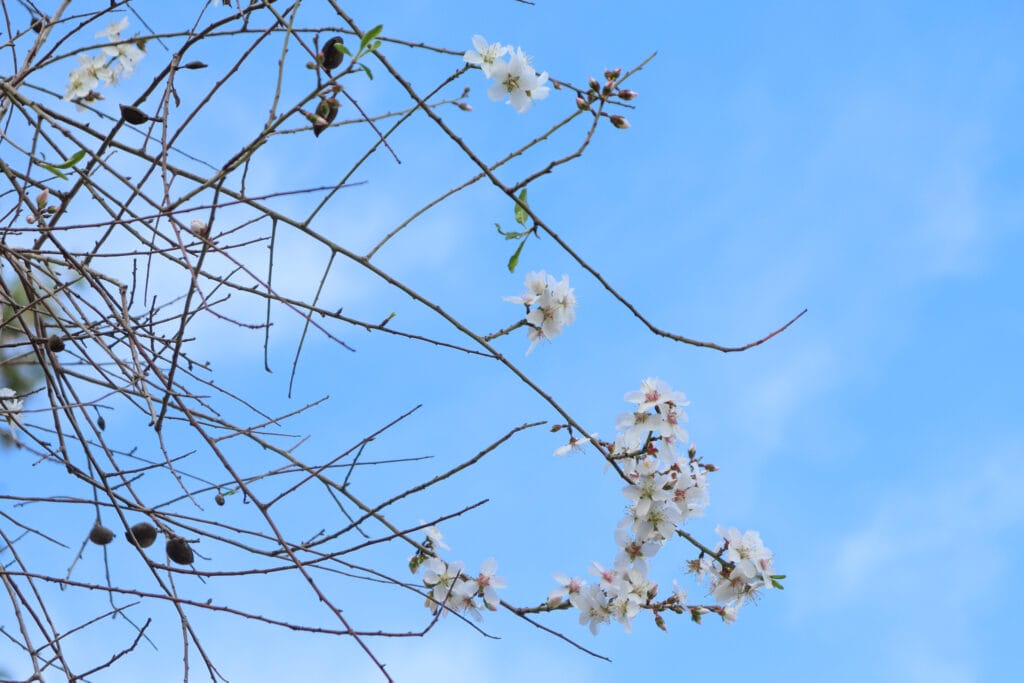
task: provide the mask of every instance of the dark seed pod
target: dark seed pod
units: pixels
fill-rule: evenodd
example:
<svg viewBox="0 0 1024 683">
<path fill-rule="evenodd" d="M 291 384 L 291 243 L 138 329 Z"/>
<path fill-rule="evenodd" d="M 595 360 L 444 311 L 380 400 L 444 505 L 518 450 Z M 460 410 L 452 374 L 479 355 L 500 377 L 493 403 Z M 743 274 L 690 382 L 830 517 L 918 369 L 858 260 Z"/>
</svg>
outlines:
<svg viewBox="0 0 1024 683">
<path fill-rule="evenodd" d="M 322 66 L 329 74 L 331 70 L 338 67 L 342 63 L 343 54 L 340 49 L 344 42 L 340 36 L 334 36 L 325 43 L 322 53 Z"/>
<path fill-rule="evenodd" d="M 55 335 L 50 335 L 47 340 L 47 346 L 50 351 L 55 352 L 62 352 L 65 348 L 65 344 L 64 340 L 59 337 Z"/>
<path fill-rule="evenodd" d="M 217 493 L 215 497 L 215 503 L 219 506 L 223 506 L 225 503 L 225 496 L 221 493 Z"/>
<path fill-rule="evenodd" d="M 194 562 L 194 554 L 188 543 L 183 539 L 179 537 L 171 537 L 166 544 L 166 553 L 169 559 L 177 564 L 190 565 Z"/>
<path fill-rule="evenodd" d="M 155 542 L 157 535 L 157 528 L 148 522 L 141 522 L 132 526 L 125 534 L 128 541 L 140 548 L 146 548 L 150 546 Z"/>
<path fill-rule="evenodd" d="M 312 128 L 315 136 L 318 137 L 329 125 L 334 119 L 338 113 L 339 105 L 338 101 L 333 98 L 322 98 L 318 105 L 316 113 L 319 118 L 314 120 Z"/>
<path fill-rule="evenodd" d="M 130 124 L 135 125 L 143 124 L 149 120 L 149 116 L 136 107 L 122 104 L 120 105 L 121 118 Z"/>
<path fill-rule="evenodd" d="M 114 537 L 114 533 L 108 528 L 98 523 L 96 523 L 90 532 L 88 537 L 90 541 L 98 545 L 106 545 L 112 541 Z"/>
</svg>

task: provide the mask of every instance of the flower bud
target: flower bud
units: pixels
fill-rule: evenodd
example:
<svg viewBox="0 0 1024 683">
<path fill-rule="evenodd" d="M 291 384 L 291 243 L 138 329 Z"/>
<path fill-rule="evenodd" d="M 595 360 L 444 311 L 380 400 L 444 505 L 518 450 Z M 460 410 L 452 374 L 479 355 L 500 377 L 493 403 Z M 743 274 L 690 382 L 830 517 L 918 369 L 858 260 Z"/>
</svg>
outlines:
<svg viewBox="0 0 1024 683">
<path fill-rule="evenodd" d="M 638 97 L 638 93 L 635 91 L 626 89 L 618 91 L 617 96 L 621 99 L 625 101 L 630 101 Z"/>
<path fill-rule="evenodd" d="M 195 235 L 199 237 L 206 237 L 209 232 L 209 228 L 206 222 L 198 219 L 195 219 L 190 222 L 190 231 Z"/>
<path fill-rule="evenodd" d="M 589 79 L 589 86 L 592 91 L 596 92 L 600 90 L 600 84 L 595 78 L 591 77 Z"/>
<path fill-rule="evenodd" d="M 622 70 L 621 67 L 611 70 L 605 70 L 604 75 L 607 80 L 614 81 L 618 79 L 621 75 Z"/>
<path fill-rule="evenodd" d="M 576 97 L 576 104 L 579 110 L 584 110 L 588 109 L 588 102 L 581 97 Z"/>
<path fill-rule="evenodd" d="M 456 104 L 460 109 L 464 111 L 469 112 L 473 111 L 472 107 L 468 103 L 460 102 Z"/>
<path fill-rule="evenodd" d="M 611 115 L 609 118 L 613 126 L 619 129 L 627 129 L 631 127 L 627 119 L 620 115 Z"/>
<path fill-rule="evenodd" d="M 45 187 L 37 196 L 36 200 L 36 204 L 38 208 L 44 208 L 48 204 L 49 196 L 49 190 Z"/>
</svg>

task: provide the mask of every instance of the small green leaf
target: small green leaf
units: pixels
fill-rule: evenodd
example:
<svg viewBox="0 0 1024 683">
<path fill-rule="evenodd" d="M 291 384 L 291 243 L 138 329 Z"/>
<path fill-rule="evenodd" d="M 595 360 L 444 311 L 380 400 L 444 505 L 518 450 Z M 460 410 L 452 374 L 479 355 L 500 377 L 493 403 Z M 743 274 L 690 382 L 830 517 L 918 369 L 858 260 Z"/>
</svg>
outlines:
<svg viewBox="0 0 1024 683">
<path fill-rule="evenodd" d="M 362 37 L 360 43 L 360 50 L 365 49 L 382 31 L 383 27 L 382 25 L 378 25 L 366 32 Z"/>
<path fill-rule="evenodd" d="M 528 215 L 524 206 L 528 206 L 527 199 L 527 189 L 523 187 L 523 190 L 519 193 L 518 198 L 521 203 L 516 204 L 514 212 L 516 222 L 525 226 L 528 219 Z"/>
<path fill-rule="evenodd" d="M 85 150 L 80 150 L 72 155 L 67 161 L 62 164 L 58 165 L 57 168 L 66 169 L 71 168 L 81 160 L 85 155 Z"/>
<path fill-rule="evenodd" d="M 371 80 L 373 80 L 373 75 L 369 67 L 362 63 L 360 63 L 359 66 L 366 74 L 369 78 Z"/>
<path fill-rule="evenodd" d="M 525 240 L 522 240 L 513 255 L 510 258 L 508 262 L 508 269 L 510 273 L 514 272 L 515 268 L 517 267 L 520 255 L 526 242 Z"/>
<path fill-rule="evenodd" d="M 55 166 L 48 164 L 44 163 L 40 163 L 41 167 L 49 171 L 58 177 L 64 180 L 67 180 L 67 176 L 63 173 Z"/>
<path fill-rule="evenodd" d="M 63 163 L 54 165 L 40 162 L 40 166 L 66 181 L 67 177 L 60 169 L 69 169 L 73 167 L 85 157 L 85 150 L 79 150 Z"/>
</svg>

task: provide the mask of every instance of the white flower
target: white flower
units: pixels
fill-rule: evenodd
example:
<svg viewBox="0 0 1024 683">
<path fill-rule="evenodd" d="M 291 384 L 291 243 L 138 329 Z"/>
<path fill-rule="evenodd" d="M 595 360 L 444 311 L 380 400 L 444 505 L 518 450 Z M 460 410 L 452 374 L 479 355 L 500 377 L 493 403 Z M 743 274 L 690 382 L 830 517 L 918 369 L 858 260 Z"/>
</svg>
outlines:
<svg viewBox="0 0 1024 683">
<path fill-rule="evenodd" d="M 424 530 L 427 537 L 432 543 L 433 548 L 437 549 L 438 548 L 446 550 L 450 549 L 448 545 L 443 542 L 443 536 L 438 528 L 431 526 Z M 420 521 L 421 525 L 423 522 L 421 519 Z"/>
<path fill-rule="evenodd" d="M 605 596 L 598 585 L 588 585 L 580 592 L 572 596 L 570 600 L 573 606 L 581 612 L 579 619 L 580 624 L 588 624 L 592 634 L 597 635 L 601 624 L 609 622 L 610 610 Z"/>
<path fill-rule="evenodd" d="M 497 562 L 492 558 L 487 558 L 482 564 L 480 573 L 476 579 L 468 579 L 465 583 L 465 589 L 470 596 L 481 596 L 487 609 L 495 611 L 501 603 L 495 589 L 505 588 L 507 584 L 504 578 L 495 576 L 497 569 Z"/>
<path fill-rule="evenodd" d="M 488 90 L 488 97 L 493 101 L 499 101 L 508 97 L 511 104 L 519 113 L 526 113 L 533 101 L 547 97 L 550 89 L 544 85 L 548 79 L 548 73 L 537 74 L 529 62 L 529 57 L 518 47 L 507 62 L 499 62 L 494 66 L 490 75 L 496 82 Z"/>
<path fill-rule="evenodd" d="M 574 437 L 570 437 L 569 443 L 556 449 L 553 454 L 556 456 L 563 456 L 572 451 L 582 451 L 585 444 L 591 441 L 591 439 L 598 435 L 594 433 L 589 436 L 580 438 Z"/>
<path fill-rule="evenodd" d="M 80 64 L 78 68 L 70 72 L 67 89 L 64 99 L 69 100 L 74 100 L 88 96 L 98 85 L 101 80 L 106 83 L 111 83 L 116 77 L 112 71 L 107 65 L 107 60 L 102 54 L 92 57 L 85 54 L 78 54 Z"/>
<path fill-rule="evenodd" d="M 423 577 L 423 581 L 426 586 L 432 588 L 431 595 L 434 602 L 443 603 L 454 590 L 456 579 L 463 574 L 465 564 L 460 561 L 449 564 L 437 557 L 427 560 L 424 564 L 425 569 Z"/>
<path fill-rule="evenodd" d="M 468 51 L 464 55 L 464 59 L 467 63 L 480 66 L 485 76 L 489 78 L 491 77 L 498 59 L 511 51 L 511 46 L 503 46 L 499 43 L 488 44 L 485 38 L 480 35 L 475 35 L 472 40 L 473 44 L 476 49 Z"/>
<path fill-rule="evenodd" d="M 580 593 L 587 584 L 582 579 L 576 578 L 570 578 L 563 574 L 557 573 L 552 576 L 561 586 L 552 590 L 549 594 L 547 602 L 548 606 L 555 606 L 561 603 L 564 598 L 569 597 L 570 599 L 574 596 Z"/>
<path fill-rule="evenodd" d="M 531 343 L 526 355 L 531 353 L 538 342 L 542 340 L 550 340 L 562 332 L 564 326 L 574 322 L 576 301 L 573 290 L 569 285 L 568 276 L 564 275 L 561 281 L 557 282 L 552 276 L 543 271 L 528 273 L 525 281 L 526 291 L 520 296 L 502 297 L 505 301 L 524 304 L 528 307 L 536 306 L 527 312 L 526 321 L 529 325 L 528 338 Z"/>
<path fill-rule="evenodd" d="M 3 414 L 7 420 L 12 433 L 23 426 L 21 415 L 23 407 L 23 401 L 17 397 L 16 392 L 12 389 L 8 387 L 0 388 L 0 414 Z"/>
<path fill-rule="evenodd" d="M 642 381 L 640 390 L 631 391 L 626 393 L 624 400 L 638 404 L 637 411 L 645 411 L 658 406 L 669 404 L 680 406 L 690 405 L 683 392 L 674 391 L 666 382 L 657 378 L 648 378 Z"/>
<path fill-rule="evenodd" d="M 145 52 L 138 47 L 135 43 L 129 42 L 122 42 L 115 45 L 105 46 L 102 49 L 103 53 L 109 57 L 118 59 L 120 68 L 119 75 L 130 76 L 138 62 L 145 56 Z"/>
<path fill-rule="evenodd" d="M 128 24 L 128 17 L 123 17 L 120 21 L 111 23 L 107 28 L 95 34 L 95 37 L 107 37 L 109 41 L 114 42 L 118 41 L 120 38 L 120 32 L 126 28 Z"/>
</svg>

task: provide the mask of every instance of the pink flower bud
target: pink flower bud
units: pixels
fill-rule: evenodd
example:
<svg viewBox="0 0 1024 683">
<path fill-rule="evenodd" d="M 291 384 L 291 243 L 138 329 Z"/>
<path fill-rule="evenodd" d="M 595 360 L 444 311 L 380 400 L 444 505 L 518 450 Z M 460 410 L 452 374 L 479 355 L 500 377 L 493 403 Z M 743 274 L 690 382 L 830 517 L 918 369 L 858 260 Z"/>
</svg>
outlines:
<svg viewBox="0 0 1024 683">
<path fill-rule="evenodd" d="M 619 90 L 617 94 L 619 98 L 625 101 L 630 101 L 638 97 L 638 93 L 636 91 L 628 90 Z"/>
<path fill-rule="evenodd" d="M 631 127 L 630 124 L 626 118 L 620 115 L 613 115 L 609 117 L 609 119 L 613 126 L 619 129 L 627 129 Z"/>
</svg>

